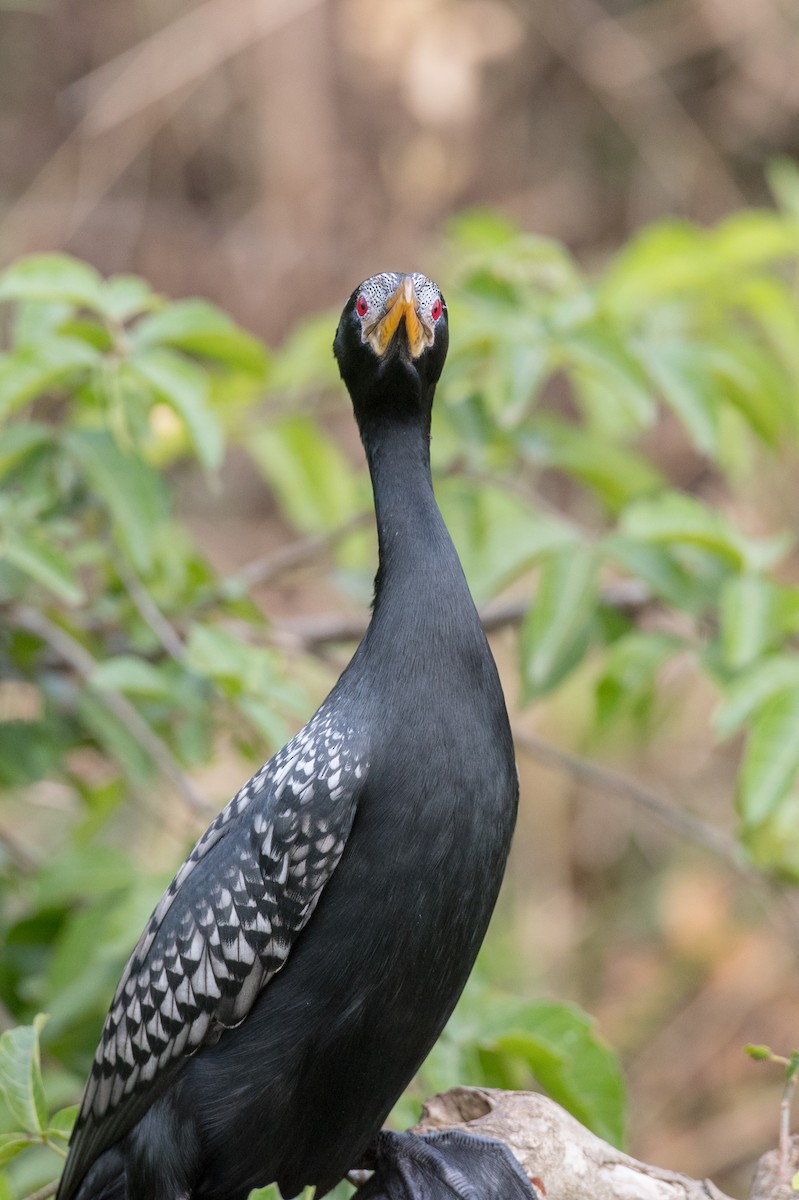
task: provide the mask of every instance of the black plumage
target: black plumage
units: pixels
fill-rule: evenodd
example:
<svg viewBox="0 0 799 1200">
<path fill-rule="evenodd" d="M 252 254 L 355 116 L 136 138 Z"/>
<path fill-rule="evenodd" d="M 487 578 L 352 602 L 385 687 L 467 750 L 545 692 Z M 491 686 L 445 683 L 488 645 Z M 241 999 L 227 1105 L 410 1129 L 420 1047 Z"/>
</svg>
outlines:
<svg viewBox="0 0 799 1200">
<path fill-rule="evenodd" d="M 510 731 L 498 676 L 455 551 L 434 499 L 429 462 L 430 413 L 448 342 L 447 311 L 438 288 L 424 276 L 386 273 L 368 280 L 349 297 L 333 347 L 355 410 L 372 477 L 379 541 L 379 564 L 372 621 L 350 664 L 311 721 L 251 779 L 205 833 L 159 904 L 130 959 L 106 1020 L 58 1193 L 58 1200 L 244 1200 L 250 1189 L 275 1180 L 288 1198 L 312 1183 L 321 1197 L 362 1158 L 394 1102 L 434 1043 L 464 986 L 494 907 L 515 821 L 517 785 Z"/>
</svg>

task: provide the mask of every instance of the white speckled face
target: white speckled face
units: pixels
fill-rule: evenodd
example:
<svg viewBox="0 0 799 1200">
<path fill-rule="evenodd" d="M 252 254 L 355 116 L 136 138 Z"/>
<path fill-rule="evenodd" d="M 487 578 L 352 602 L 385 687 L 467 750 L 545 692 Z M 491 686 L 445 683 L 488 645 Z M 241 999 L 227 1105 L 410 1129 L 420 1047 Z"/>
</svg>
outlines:
<svg viewBox="0 0 799 1200">
<path fill-rule="evenodd" d="M 434 342 L 437 325 L 447 310 L 439 289 L 433 281 L 420 273 L 408 274 L 385 272 L 365 280 L 356 293 L 355 312 L 360 320 L 362 340 L 370 345 L 379 357 L 384 355 L 403 321 L 410 354 L 415 359 Z"/>
</svg>

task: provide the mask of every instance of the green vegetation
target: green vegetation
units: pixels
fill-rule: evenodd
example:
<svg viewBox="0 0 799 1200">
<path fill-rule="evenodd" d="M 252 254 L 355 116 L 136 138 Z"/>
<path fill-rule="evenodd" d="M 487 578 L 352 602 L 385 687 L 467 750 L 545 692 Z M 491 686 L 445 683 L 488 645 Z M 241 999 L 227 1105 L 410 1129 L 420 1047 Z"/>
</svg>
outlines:
<svg viewBox="0 0 799 1200">
<path fill-rule="evenodd" d="M 205 301 L 165 302 L 136 277 L 102 278 L 84 263 L 49 254 L 21 260 L 0 276 L 8 348 L 0 356 L 0 602 L 2 613 L 0 781 L 6 792 L 2 828 L 0 1003 L 15 1027 L 0 1039 L 0 1200 L 23 1195 L 53 1177 L 115 979 L 156 898 L 208 817 L 191 775 L 225 746 L 255 767 L 306 717 L 331 680 L 310 651 L 286 650 L 248 593 L 263 570 L 222 577 L 196 547 L 175 501 L 175 479 L 194 463 L 213 490 L 227 449 L 250 457 L 298 535 L 328 535 L 339 581 L 367 599 L 374 556 L 370 533 L 358 519 L 370 504 L 365 468 L 353 468 L 320 418 L 320 400 L 338 386 L 330 352 L 335 316 L 314 317 L 273 356 Z M 568 679 L 590 694 L 595 732 L 656 731 L 660 672 L 678 656 L 711 685 L 718 700 L 707 739 L 747 734 L 735 791 L 741 848 L 755 866 L 783 880 L 799 879 L 799 588 L 790 578 L 791 539 L 764 520 L 754 533 L 736 522 L 736 499 L 765 466 L 794 462 L 799 444 L 799 181 L 782 166 L 773 178 L 781 211 L 742 211 L 710 231 L 674 221 L 644 229 L 594 278 L 587 278 L 561 246 L 520 233 L 490 214 L 465 217 L 455 225 L 441 278 L 450 302 L 452 345 L 435 415 L 433 450 L 439 497 L 478 603 L 488 603 L 512 583 L 525 600 L 518 641 L 519 694 L 525 703 L 545 704 Z M 483 976 L 474 979 L 444 1036 L 395 1115 L 411 1122 L 423 1095 L 462 1081 L 514 1088 L 537 1082 L 603 1137 L 622 1141 L 624 1100 L 617 1064 L 582 1013 L 572 1007 L 501 996 Z M 653 461 L 651 439 L 673 427 L 710 487 L 688 487 Z"/>
</svg>

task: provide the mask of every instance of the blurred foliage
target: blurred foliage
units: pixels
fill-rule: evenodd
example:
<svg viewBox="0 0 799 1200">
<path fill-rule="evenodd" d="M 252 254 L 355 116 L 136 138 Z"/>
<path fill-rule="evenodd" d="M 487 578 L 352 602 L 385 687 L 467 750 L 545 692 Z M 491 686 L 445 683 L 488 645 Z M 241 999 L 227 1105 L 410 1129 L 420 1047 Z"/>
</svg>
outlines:
<svg viewBox="0 0 799 1200">
<path fill-rule="evenodd" d="M 133 276 L 104 279 L 78 260 L 47 254 L 21 260 L 0 276 L 7 348 L 0 356 L 0 600 L 3 613 L 0 694 L 0 779 L 7 795 L 2 833 L 0 1004 L 16 1027 L 0 1041 L 0 1160 L 10 1163 L 0 1194 L 19 1195 L 54 1175 L 69 1119 L 63 1107 L 77 1098 L 113 986 L 133 942 L 174 867 L 154 850 L 162 826 L 185 850 L 200 831 L 203 805 L 191 775 L 227 742 L 254 764 L 273 751 L 311 709 L 302 655 L 291 659 L 248 591 L 257 571 L 223 578 L 200 553 L 175 509 L 174 478 L 197 463 L 214 489 L 227 446 L 247 455 L 272 490 L 289 524 L 305 537 L 337 532 L 370 506 L 366 469 L 352 466 L 320 415 L 320 401 L 337 383 L 330 350 L 335 315 L 308 321 L 273 355 L 205 301 L 166 302 Z M 478 603 L 509 589 L 525 602 L 518 640 L 519 692 L 525 703 L 542 703 L 575 677 L 591 692 L 597 732 L 654 732 L 662 670 L 678 656 L 711 684 L 719 700 L 708 739 L 745 734 L 736 798 L 741 844 L 756 866 L 790 881 L 799 877 L 796 776 L 799 769 L 799 587 L 788 581 L 792 541 L 778 530 L 743 530 L 736 519 L 736 498 L 763 463 L 791 461 L 799 441 L 799 183 L 790 164 L 779 164 L 773 176 L 780 211 L 743 211 L 710 230 L 674 220 L 645 228 L 592 280 L 559 245 L 521 233 L 491 214 L 472 214 L 453 225 L 446 273 L 453 341 L 434 417 L 433 453 L 439 498 Z M 538 1083 L 605 1139 L 622 1141 L 624 1097 L 616 1062 L 579 1009 L 503 996 L 478 973 L 395 1118 L 413 1121 L 422 1095 L 461 1081 L 513 1088 Z M 374 561 L 371 543 L 358 531 L 334 543 L 339 579 L 366 597 Z M 701 469 L 691 487 L 651 451 L 672 428 Z M 25 835 L 39 812 L 34 855 Z M 39 1034 L 49 1069 L 39 1071 Z"/>
</svg>

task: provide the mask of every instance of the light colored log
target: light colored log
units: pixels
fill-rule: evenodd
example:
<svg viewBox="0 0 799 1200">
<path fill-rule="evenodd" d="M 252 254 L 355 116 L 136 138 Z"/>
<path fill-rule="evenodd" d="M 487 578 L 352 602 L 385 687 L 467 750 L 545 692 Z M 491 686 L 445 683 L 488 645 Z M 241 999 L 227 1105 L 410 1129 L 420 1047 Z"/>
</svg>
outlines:
<svg viewBox="0 0 799 1200">
<path fill-rule="evenodd" d="M 498 1139 L 508 1145 L 543 1200 L 641 1200 L 730 1200 L 710 1180 L 697 1180 L 638 1161 L 595 1136 L 553 1101 L 537 1093 L 458 1086 L 427 1101 L 415 1133 L 457 1129 L 475 1135 Z"/>
</svg>

